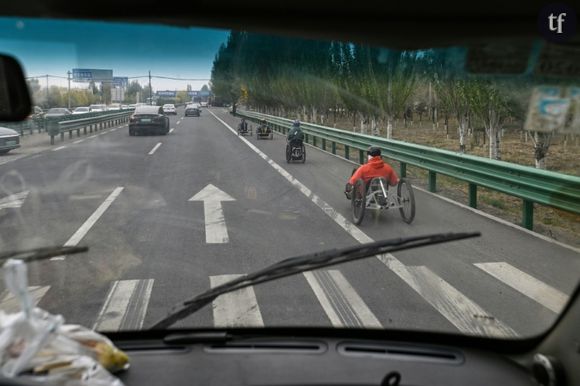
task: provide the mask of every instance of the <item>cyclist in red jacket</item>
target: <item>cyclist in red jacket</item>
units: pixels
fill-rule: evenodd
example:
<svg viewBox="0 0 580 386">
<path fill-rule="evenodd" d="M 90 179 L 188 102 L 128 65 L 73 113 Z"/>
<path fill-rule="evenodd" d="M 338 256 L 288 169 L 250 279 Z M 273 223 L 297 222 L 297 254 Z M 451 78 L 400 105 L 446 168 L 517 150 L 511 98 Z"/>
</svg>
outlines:
<svg viewBox="0 0 580 386">
<path fill-rule="evenodd" d="M 345 193 L 348 199 L 351 199 L 350 194 L 352 191 L 353 187 L 357 180 L 362 179 L 366 184 L 376 177 L 382 177 L 386 179 L 389 184 L 393 186 L 398 184 L 399 179 L 395 171 L 391 167 L 391 166 L 384 162 L 381 156 L 381 148 L 371 146 L 368 150 L 368 162 L 357 169 L 353 173 L 347 184 L 346 183 Z"/>
</svg>

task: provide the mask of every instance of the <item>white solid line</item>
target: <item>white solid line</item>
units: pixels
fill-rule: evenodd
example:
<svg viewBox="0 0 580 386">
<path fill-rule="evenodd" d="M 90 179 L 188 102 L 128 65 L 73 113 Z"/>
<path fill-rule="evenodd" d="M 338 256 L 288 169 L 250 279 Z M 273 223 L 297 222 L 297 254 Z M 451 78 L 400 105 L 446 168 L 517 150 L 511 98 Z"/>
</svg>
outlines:
<svg viewBox="0 0 580 386">
<path fill-rule="evenodd" d="M 155 151 L 163 144 L 160 142 L 156 144 L 153 148 L 153 149 L 147 154 L 152 155 L 156 152 Z"/>
<path fill-rule="evenodd" d="M 78 140 L 73 142 L 75 144 L 81 143 L 85 140 L 83 139 Z"/>
<path fill-rule="evenodd" d="M 51 150 L 53 151 L 58 151 L 66 148 L 67 146 L 65 145 L 63 146 L 61 146 L 54 149 Z"/>
<path fill-rule="evenodd" d="M 339 213 L 331 206 L 315 194 L 309 189 L 245 138 L 237 136 L 237 132 L 212 112 L 209 111 L 210 114 L 253 150 L 261 157 L 269 163 L 273 168 L 321 209 L 342 228 L 356 240 L 361 243 L 367 243 L 375 241 Z M 430 302 L 423 294 L 420 286 L 416 281 L 414 276 L 408 274 L 407 267 L 391 254 L 376 256 L 397 274 L 401 279 L 422 296 L 428 302 L 440 312 L 445 312 L 449 315 L 452 312 L 460 312 L 457 310 L 444 310 L 437 308 L 440 304 Z M 491 330 L 485 327 L 489 322 L 484 318 L 477 318 L 474 322 L 477 331 L 482 331 Z M 516 334 L 509 327 L 505 326 L 505 332 L 511 334 Z M 504 325 L 496 319 L 494 319 L 496 325 Z M 391 264 L 387 264 L 382 259 L 387 259 Z M 477 306 L 472 301 L 472 305 Z"/>
<path fill-rule="evenodd" d="M 505 262 L 498 262 L 494 263 L 478 263 L 474 265 L 512 288 L 554 312 L 559 314 L 561 312 L 568 300 L 568 296 L 562 292 L 554 288 L 526 273 Z"/>
<path fill-rule="evenodd" d="M 95 211 L 81 226 L 69 239 L 63 246 L 76 246 L 84 237 L 119 195 L 123 191 L 124 187 L 116 187 L 113 191 L 105 200 Z M 64 260 L 61 255 L 60 257 L 52 257 L 50 260 Z"/>
<path fill-rule="evenodd" d="M 11 293 L 9 292 L 4 296 L 0 302 L 0 309 L 6 313 L 15 313 L 21 311 L 20 301 Z M 28 289 L 32 303 L 33 308 L 34 306 L 35 308 L 46 293 L 50 288 L 50 286 L 29 286 Z"/>
<path fill-rule="evenodd" d="M 212 309 L 213 307 L 214 326 L 222 328 L 225 327 L 263 327 L 264 323 L 262 317 L 252 285 L 227 294 L 222 295 L 213 301 Z M 244 275 L 220 275 L 216 276 L 210 276 L 210 284 L 212 288 L 243 276 Z"/>
<path fill-rule="evenodd" d="M 171 128 L 169 132 L 170 135 L 175 129 L 173 128 Z"/>
<path fill-rule="evenodd" d="M 304 275 L 334 327 L 382 328 L 381 324 L 376 317 L 340 271 L 336 270 L 331 270 L 327 271 L 321 271 L 305 272 Z"/>
<path fill-rule="evenodd" d="M 109 130 L 109 132 L 113 132 L 117 130 L 119 128 L 111 128 L 113 129 Z"/>
<path fill-rule="evenodd" d="M 95 138 L 99 135 L 97 134 L 95 135 L 89 136 L 87 139 Z"/>
<path fill-rule="evenodd" d="M 116 281 L 112 284 L 105 302 L 100 311 L 96 321 L 93 326 L 94 330 L 108 331 L 129 330 L 138 330 L 142 328 L 143 323 L 146 313 L 153 284 L 153 279 L 147 279 L 145 280 L 124 280 Z"/>
<path fill-rule="evenodd" d="M 177 121 L 176 123 L 178 126 L 181 122 L 182 121 Z"/>
</svg>

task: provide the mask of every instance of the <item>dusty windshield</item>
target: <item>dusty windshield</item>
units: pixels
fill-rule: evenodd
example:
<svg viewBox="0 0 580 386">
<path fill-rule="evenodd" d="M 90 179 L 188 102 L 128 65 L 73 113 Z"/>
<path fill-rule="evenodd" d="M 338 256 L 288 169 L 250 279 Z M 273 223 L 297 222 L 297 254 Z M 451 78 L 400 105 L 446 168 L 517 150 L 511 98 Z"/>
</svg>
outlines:
<svg viewBox="0 0 580 386">
<path fill-rule="evenodd" d="M 505 64 L 495 50 L 454 47 L 403 51 L 338 41 L 320 41 L 197 28 L 6 18 L 0 20 L 0 51 L 15 56 L 24 67 L 34 105 L 39 107 L 24 123 L 0 123 L 10 134 L 0 139 L 0 252 L 51 246 L 90 246 L 87 254 L 59 256 L 30 265 L 29 287 L 36 305 L 73 322 L 104 331 L 145 330 L 185 299 L 290 257 L 385 239 L 443 232 L 480 231 L 479 238 L 375 256 L 368 259 L 307 272 L 223 295 L 172 327 L 323 327 L 422 330 L 505 338 L 524 337 L 544 332 L 562 311 L 579 279 L 580 189 L 580 80 L 538 64 L 549 61 L 554 49 L 539 41 L 524 45 L 523 56 Z M 2 285 L 0 309 L 15 310 L 16 303 Z M 86 112 L 80 115 L 51 116 L 52 111 Z"/>
</svg>

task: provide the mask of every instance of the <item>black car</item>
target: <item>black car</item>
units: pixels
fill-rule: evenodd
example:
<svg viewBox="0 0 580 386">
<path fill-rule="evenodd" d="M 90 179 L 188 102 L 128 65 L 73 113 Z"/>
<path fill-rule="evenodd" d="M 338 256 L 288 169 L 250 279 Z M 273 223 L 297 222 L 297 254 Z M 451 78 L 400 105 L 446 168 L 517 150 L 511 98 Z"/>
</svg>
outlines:
<svg viewBox="0 0 580 386">
<path fill-rule="evenodd" d="M 163 108 L 159 106 L 137 106 L 134 113 L 131 117 L 129 124 L 129 135 L 131 136 L 143 134 L 162 134 L 167 135 L 169 131 L 170 122 L 168 117 L 163 114 Z"/>
<path fill-rule="evenodd" d="M 201 111 L 199 107 L 195 105 L 187 105 L 185 111 L 185 116 L 191 116 L 200 117 Z"/>
</svg>

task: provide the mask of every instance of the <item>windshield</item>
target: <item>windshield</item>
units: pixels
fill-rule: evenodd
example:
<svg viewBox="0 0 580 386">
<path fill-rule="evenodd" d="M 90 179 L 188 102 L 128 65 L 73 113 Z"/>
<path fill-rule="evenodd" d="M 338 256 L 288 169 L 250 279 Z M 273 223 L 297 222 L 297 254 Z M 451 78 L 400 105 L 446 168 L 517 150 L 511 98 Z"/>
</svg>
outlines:
<svg viewBox="0 0 580 386">
<path fill-rule="evenodd" d="M 504 338 L 521 338 L 545 332 L 562 311 L 580 278 L 580 79 L 547 64 L 567 59 L 557 46 L 537 41 L 401 50 L 340 41 L 319 41 L 222 30 L 82 21 L 0 18 L 0 49 L 23 63 L 34 104 L 52 112 L 106 110 L 59 126 L 52 146 L 41 116 L 28 118 L 33 130 L 25 131 L 18 148 L 0 149 L 0 251 L 53 246 L 89 245 L 89 252 L 30 264 L 30 289 L 37 305 L 72 322 L 107 331 L 139 330 L 151 327 L 177 304 L 207 290 L 293 256 L 387 239 L 445 232 L 481 232 L 481 237 L 374 256 L 366 259 L 314 270 L 226 294 L 169 328 L 270 327 L 322 327 L 430 331 Z M 14 304 L 5 291 L 0 307 L 9 311 Z M 111 123 L 90 125 L 87 120 L 103 121 L 111 113 Z M 504 52 L 514 53 L 506 63 Z"/>
</svg>

